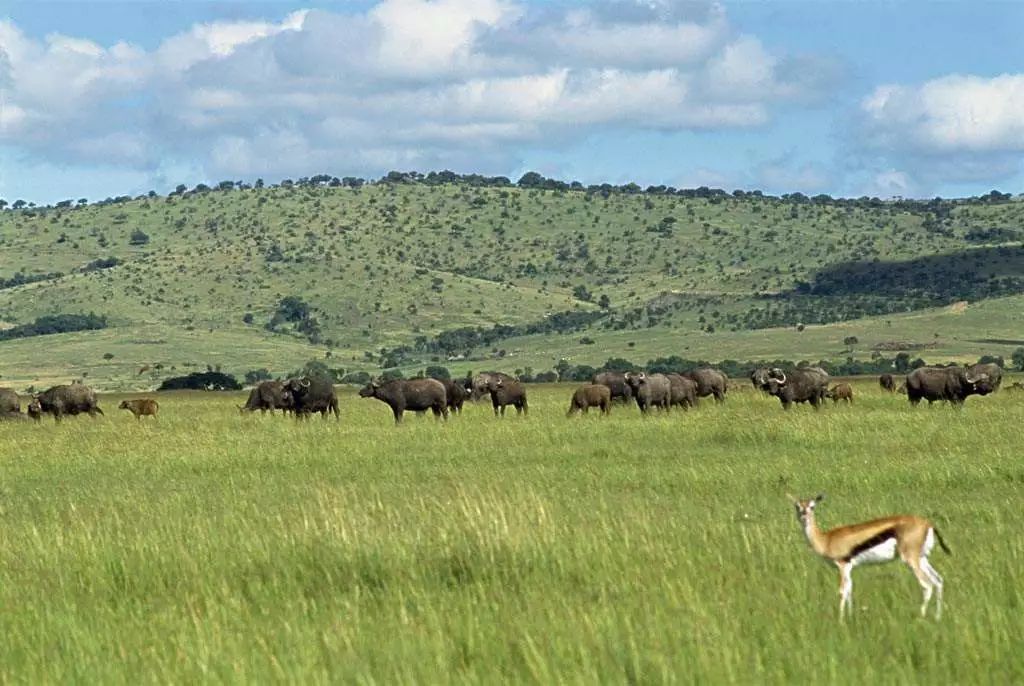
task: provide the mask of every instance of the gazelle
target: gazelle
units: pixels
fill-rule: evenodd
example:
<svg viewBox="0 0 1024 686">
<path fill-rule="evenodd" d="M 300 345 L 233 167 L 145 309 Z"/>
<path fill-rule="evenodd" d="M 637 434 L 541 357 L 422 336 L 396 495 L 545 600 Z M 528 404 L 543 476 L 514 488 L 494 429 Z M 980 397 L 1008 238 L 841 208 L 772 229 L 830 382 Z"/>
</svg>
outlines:
<svg viewBox="0 0 1024 686">
<path fill-rule="evenodd" d="M 845 611 L 851 607 L 853 585 L 852 570 L 857 565 L 892 561 L 898 556 L 911 568 L 923 590 L 923 600 L 920 610 L 922 617 L 926 615 L 928 605 L 934 591 L 937 597 L 935 617 L 941 619 L 943 583 L 942 578 L 927 560 L 936 540 L 947 554 L 951 554 L 935 526 L 929 520 L 913 515 L 896 515 L 857 524 L 839 527 L 823 533 L 816 523 L 814 508 L 825 496 L 819 495 L 809 500 L 800 500 L 788 495 L 795 505 L 797 517 L 814 552 L 836 564 L 840 573 L 840 589 L 839 618 L 843 620 Z"/>
</svg>

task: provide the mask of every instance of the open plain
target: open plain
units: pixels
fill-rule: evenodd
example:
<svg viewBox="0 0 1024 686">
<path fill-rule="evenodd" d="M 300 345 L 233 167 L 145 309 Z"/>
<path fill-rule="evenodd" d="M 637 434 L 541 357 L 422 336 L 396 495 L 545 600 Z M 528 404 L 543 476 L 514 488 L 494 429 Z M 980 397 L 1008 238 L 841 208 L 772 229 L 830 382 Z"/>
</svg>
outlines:
<svg viewBox="0 0 1024 686">
<path fill-rule="evenodd" d="M 106 416 L 0 426 L 0 683 L 177 683 L 203 681 L 333 683 L 626 683 L 1021 683 L 1024 597 L 1018 579 L 1024 556 L 1020 519 L 1024 490 L 1019 427 L 1024 398 L 1009 391 L 968 399 L 965 409 L 910 407 L 904 396 L 884 393 L 867 380 L 854 383 L 854 405 L 783 412 L 778 403 L 736 380 L 724 406 L 704 401 L 696 411 L 641 417 L 633 406 L 566 419 L 572 385 L 530 386 L 530 417 L 495 419 L 487 403 L 471 404 L 445 424 L 413 415 L 396 428 L 385 404 L 343 392 L 340 422 L 238 414 L 241 394 L 160 394 L 161 415 L 140 422 L 115 409 L 122 396 L 102 396 Z M 818 515 L 826 528 L 903 511 L 927 516 L 938 525 L 954 554 L 931 557 L 946 580 L 946 611 L 941 621 L 918 618 L 919 588 L 901 563 L 858 570 L 852 622 L 837 622 L 837 574 L 807 548 L 786 493 L 827 495 Z"/>
</svg>

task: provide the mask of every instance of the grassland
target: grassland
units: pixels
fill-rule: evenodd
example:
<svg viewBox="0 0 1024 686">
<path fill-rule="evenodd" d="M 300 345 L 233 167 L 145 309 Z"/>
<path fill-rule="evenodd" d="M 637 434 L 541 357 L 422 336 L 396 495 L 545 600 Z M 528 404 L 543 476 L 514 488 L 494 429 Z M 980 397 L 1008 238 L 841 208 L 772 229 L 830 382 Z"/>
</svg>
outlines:
<svg viewBox="0 0 1024 686">
<path fill-rule="evenodd" d="M 295 423 L 280 417 L 239 417 L 233 395 L 164 395 L 158 421 L 137 423 L 106 396 L 107 417 L 36 426 L 0 423 L 0 682 L 175 683 L 187 682 L 530 683 L 1020 683 L 1024 677 L 1018 646 L 1024 631 L 1024 602 L 1018 578 L 1024 555 L 1020 521 L 1024 472 L 1019 457 L 1019 419 L 1024 399 L 1007 392 L 968 400 L 965 410 L 917 408 L 864 382 L 854 406 L 783 413 L 776 402 L 739 387 L 724 406 L 643 419 L 632 409 L 616 408 L 612 416 L 565 419 L 569 387 L 531 388 L 531 416 L 496 421 L 485 406 L 473 406 L 445 425 L 414 417 L 396 429 L 384 404 L 345 394 L 341 421 Z M 842 627 L 836 621 L 836 574 L 809 551 L 783 492 L 828 493 L 818 516 L 829 526 L 905 510 L 934 518 L 955 554 L 932 556 L 946 580 L 946 613 L 941 622 L 918 619 L 919 588 L 900 564 L 856 571 L 855 619 Z"/>
<path fill-rule="evenodd" d="M 903 205 L 877 202 L 811 203 L 755 196 L 704 198 L 648 193 L 595 193 L 502 187 L 379 183 L 362 187 L 293 186 L 146 197 L 72 208 L 37 208 L 0 212 L 0 328 L 52 314 L 96 312 L 110 321 L 107 330 L 50 336 L 44 341 L 0 341 L 0 382 L 22 388 L 49 379 L 86 378 L 106 391 L 153 387 L 157 379 L 135 373 L 144 365 L 182 371 L 216 364 L 237 375 L 262 367 L 280 375 L 328 354 L 335 369 L 379 371 L 388 359 L 384 352 L 463 327 L 524 326 L 563 312 L 604 312 L 606 316 L 578 330 L 517 337 L 464 349 L 415 353 L 394 362 L 407 372 L 456 357 L 455 371 L 485 367 L 549 369 L 562 357 L 591 365 L 619 355 L 638 361 L 675 354 L 697 359 L 844 359 L 850 354 L 842 338 L 858 335 L 854 357 L 868 358 L 875 344 L 906 343 L 935 361 L 1011 353 L 1019 344 L 1020 307 L 1024 299 L 1024 251 L 1020 246 L 1024 201 Z M 288 327 L 265 329 L 285 296 L 298 296 L 311 306 L 320 331 L 314 342 Z M 113 267 L 96 266 L 114 257 Z"/>
</svg>

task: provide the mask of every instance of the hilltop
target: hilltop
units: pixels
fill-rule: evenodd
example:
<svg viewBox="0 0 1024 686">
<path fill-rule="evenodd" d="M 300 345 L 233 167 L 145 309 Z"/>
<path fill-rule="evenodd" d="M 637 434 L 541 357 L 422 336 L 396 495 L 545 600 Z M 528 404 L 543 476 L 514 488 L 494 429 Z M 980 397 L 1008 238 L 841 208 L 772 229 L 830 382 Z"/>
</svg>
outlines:
<svg viewBox="0 0 1024 686">
<path fill-rule="evenodd" d="M 229 182 L 170 194 L 10 209 L 0 212 L 0 382 L 22 387 L 85 376 L 101 388 L 151 387 L 163 376 L 216 366 L 240 376 L 253 369 L 286 374 L 314 358 L 345 372 L 444 365 L 455 371 L 486 368 L 547 370 L 560 360 L 597 365 L 614 356 L 643 361 L 672 354 L 694 359 L 862 359 L 904 351 L 930 359 L 974 359 L 983 354 L 1009 355 L 1024 343 L 1019 316 L 1024 299 L 1024 202 L 1001 193 L 961 200 L 891 201 L 699 190 L 571 185 L 528 174 L 517 185 L 499 178 L 393 174 L 375 183 L 321 176 L 264 188 Z"/>
</svg>

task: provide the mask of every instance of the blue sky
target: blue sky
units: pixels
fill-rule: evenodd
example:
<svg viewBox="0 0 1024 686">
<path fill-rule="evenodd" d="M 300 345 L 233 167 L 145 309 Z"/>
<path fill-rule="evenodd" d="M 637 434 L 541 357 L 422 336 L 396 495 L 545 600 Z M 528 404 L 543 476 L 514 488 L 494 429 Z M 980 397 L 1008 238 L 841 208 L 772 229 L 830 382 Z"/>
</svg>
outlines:
<svg viewBox="0 0 1024 686">
<path fill-rule="evenodd" d="M 374 177 L 392 169 L 440 169 L 516 176 L 530 169 L 568 180 L 758 189 L 774 193 L 932 197 L 1024 190 L 1024 2 L 677 2 L 669 0 L 534 3 L 514 0 L 379 0 L 372 2 L 42 2 L 6 3 L 0 29 L 0 198 L 45 202 L 169 190 L 179 183 L 292 178 L 320 173 Z"/>
</svg>

